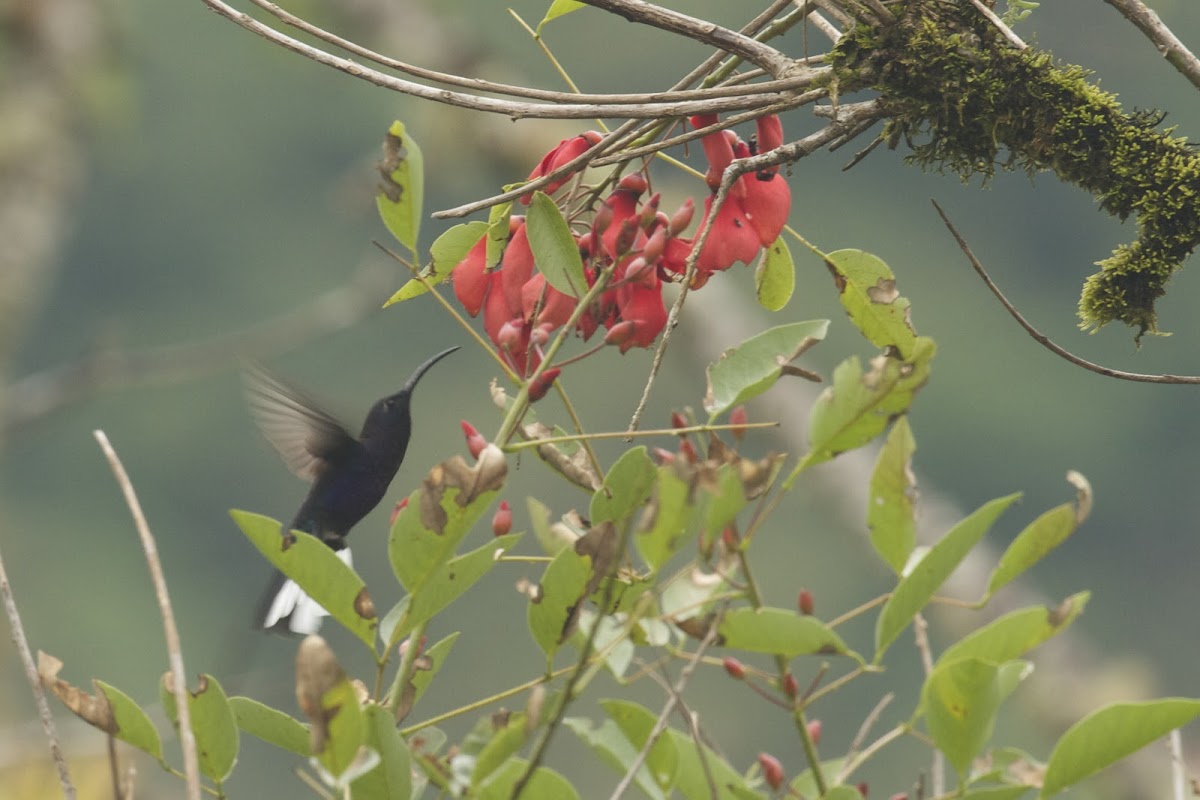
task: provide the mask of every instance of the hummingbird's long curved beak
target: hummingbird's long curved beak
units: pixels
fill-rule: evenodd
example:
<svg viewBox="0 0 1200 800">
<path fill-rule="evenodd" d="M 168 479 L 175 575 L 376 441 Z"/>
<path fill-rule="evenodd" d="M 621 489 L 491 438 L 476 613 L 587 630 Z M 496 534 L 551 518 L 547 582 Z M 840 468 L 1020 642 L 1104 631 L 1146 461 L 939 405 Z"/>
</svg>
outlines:
<svg viewBox="0 0 1200 800">
<path fill-rule="evenodd" d="M 460 349 L 460 346 L 454 346 L 443 351 L 431 357 L 416 368 L 411 375 L 398 394 L 399 395 L 410 394 L 423 376 L 433 365 L 446 356 Z"/>
</svg>

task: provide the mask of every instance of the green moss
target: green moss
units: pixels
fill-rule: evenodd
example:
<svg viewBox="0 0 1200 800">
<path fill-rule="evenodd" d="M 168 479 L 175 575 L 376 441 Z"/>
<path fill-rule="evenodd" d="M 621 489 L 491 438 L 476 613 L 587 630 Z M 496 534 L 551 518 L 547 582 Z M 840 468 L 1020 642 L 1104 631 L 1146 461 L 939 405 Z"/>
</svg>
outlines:
<svg viewBox="0 0 1200 800">
<path fill-rule="evenodd" d="M 1083 67 L 1058 63 L 1046 51 L 1014 49 L 969 3 L 952 0 L 913 0 L 888 6 L 897 16 L 896 23 L 877 29 L 860 24 L 837 47 L 833 61 L 842 94 L 861 89 L 877 89 L 889 117 L 886 133 L 893 146 L 903 140 L 911 149 L 908 160 L 925 168 L 957 173 L 965 182 L 978 175 L 985 183 L 998 169 L 1020 168 L 1031 174 L 1048 170 L 1094 194 L 1103 209 L 1123 219 L 1134 214 L 1138 222 L 1138 239 L 1115 250 L 1085 282 L 1079 308 L 1082 328 L 1095 328 L 1116 320 L 1138 328 L 1138 335 L 1157 329 L 1154 305 L 1172 275 L 1200 242 L 1200 154 L 1168 131 L 1156 130 L 1158 115 L 1124 113 L 1115 97 L 1091 83 Z"/>
</svg>

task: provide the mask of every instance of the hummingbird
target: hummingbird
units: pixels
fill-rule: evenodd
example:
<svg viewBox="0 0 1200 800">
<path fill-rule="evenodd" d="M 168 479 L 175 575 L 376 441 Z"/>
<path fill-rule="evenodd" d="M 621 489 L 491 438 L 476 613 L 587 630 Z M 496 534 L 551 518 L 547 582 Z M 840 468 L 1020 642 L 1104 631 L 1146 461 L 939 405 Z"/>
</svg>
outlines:
<svg viewBox="0 0 1200 800">
<path fill-rule="evenodd" d="M 402 463 L 412 433 L 411 396 L 419 380 L 438 361 L 460 348 L 456 346 L 442 351 L 417 367 L 400 390 L 377 401 L 371 408 L 358 436 L 301 392 L 257 365 L 248 365 L 243 371 L 250 407 L 260 430 L 293 473 L 313 484 L 287 529 L 312 534 L 327 544 L 349 566 L 353 562 L 345 539 L 353 527 L 379 504 Z M 328 612 L 277 570 L 261 601 L 255 623 L 265 629 L 304 634 L 315 633 Z"/>
</svg>

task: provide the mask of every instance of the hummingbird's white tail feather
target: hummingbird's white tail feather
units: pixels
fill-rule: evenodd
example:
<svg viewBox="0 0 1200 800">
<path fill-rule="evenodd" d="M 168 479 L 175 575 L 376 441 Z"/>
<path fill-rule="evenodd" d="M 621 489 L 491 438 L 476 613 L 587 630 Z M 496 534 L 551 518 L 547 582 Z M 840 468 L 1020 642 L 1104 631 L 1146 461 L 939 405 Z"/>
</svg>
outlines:
<svg viewBox="0 0 1200 800">
<path fill-rule="evenodd" d="M 323 617 L 330 615 L 327 610 L 309 596 L 291 579 L 285 579 L 279 589 L 273 596 L 262 620 L 262 627 L 268 630 L 279 627 L 285 627 L 290 632 L 302 635 L 314 634 L 319 630 Z M 339 558 L 348 566 L 352 566 L 352 557 L 349 547 L 336 551 Z"/>
</svg>

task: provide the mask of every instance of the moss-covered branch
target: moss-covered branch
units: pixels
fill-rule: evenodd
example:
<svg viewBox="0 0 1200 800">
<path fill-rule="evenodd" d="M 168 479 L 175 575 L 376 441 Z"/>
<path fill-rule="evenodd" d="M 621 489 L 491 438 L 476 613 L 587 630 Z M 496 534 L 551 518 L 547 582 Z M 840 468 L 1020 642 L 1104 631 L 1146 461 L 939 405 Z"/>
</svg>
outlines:
<svg viewBox="0 0 1200 800">
<path fill-rule="evenodd" d="M 1160 115 L 1123 112 L 1115 97 L 1090 83 L 1085 69 L 1056 62 L 1050 54 L 1033 48 L 1019 50 L 1011 46 L 968 2 L 955 0 L 907 0 L 890 6 L 897 20 L 886 27 L 857 26 L 835 49 L 834 64 L 842 92 L 877 89 L 890 117 L 888 134 L 893 145 L 903 140 L 913 149 L 908 159 L 924 167 L 955 172 L 965 180 L 979 174 L 986 182 L 997 169 L 1019 167 L 1031 173 L 1048 170 L 1094 194 L 1103 209 L 1123 219 L 1136 214 L 1139 235 L 1134 242 L 1118 247 L 1085 282 L 1079 306 L 1082 327 L 1093 329 L 1115 320 L 1137 327 L 1139 335 L 1156 329 L 1154 303 L 1164 292 L 1165 284 L 1200 241 L 1200 154 L 1183 140 L 1156 128 Z"/>
</svg>

